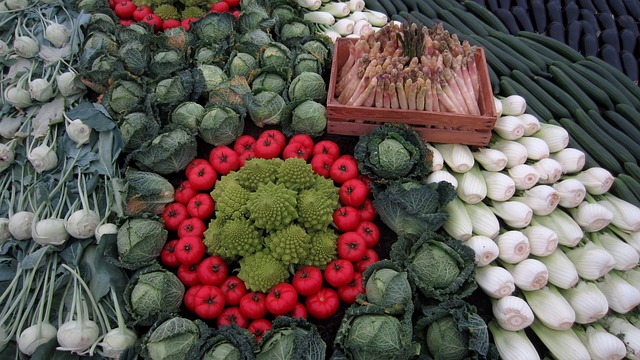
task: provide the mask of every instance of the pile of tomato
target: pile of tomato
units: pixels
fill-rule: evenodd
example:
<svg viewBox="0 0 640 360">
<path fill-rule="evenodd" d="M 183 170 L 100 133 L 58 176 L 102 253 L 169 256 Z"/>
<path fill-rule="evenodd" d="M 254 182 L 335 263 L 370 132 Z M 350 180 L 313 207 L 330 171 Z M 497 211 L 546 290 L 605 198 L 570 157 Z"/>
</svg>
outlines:
<svg viewBox="0 0 640 360">
<path fill-rule="evenodd" d="M 283 315 L 321 320 L 330 318 L 336 314 L 341 304 L 353 304 L 358 295 L 365 292 L 361 274 L 370 265 L 380 259 L 374 248 L 379 241 L 380 231 L 373 221 L 376 216 L 371 199 L 368 178 L 359 174 L 356 162 L 352 155 L 341 155 L 337 144 L 329 139 L 315 143 L 311 137 L 301 134 L 288 139 L 278 130 L 265 130 L 256 138 L 250 135 L 243 135 L 231 146 L 218 146 L 212 149 L 208 159 L 196 158 L 187 167 L 184 173 L 185 178 L 175 190 L 175 201 L 167 206 L 162 214 L 165 226 L 176 238 L 166 242 L 159 260 L 166 267 L 174 270 L 186 289 L 183 304 L 185 309 L 202 319 L 214 322 L 218 326 L 234 323 L 254 334 L 257 340 L 270 328 L 272 319 Z M 333 212 L 333 225 L 340 234 L 336 242 L 337 258 L 323 269 L 313 266 L 301 266 L 288 282 L 277 284 L 266 293 L 248 290 L 241 279 L 233 275 L 236 264 L 229 264 L 220 256 L 206 254 L 203 235 L 207 227 L 205 223 L 214 216 L 215 202 L 210 193 L 219 177 L 241 168 L 247 160 L 254 158 L 299 157 L 309 162 L 316 174 L 332 179 L 339 188 L 340 207 Z"/>
<path fill-rule="evenodd" d="M 119 19 L 119 25 L 127 26 L 136 22 L 144 22 L 150 25 L 155 31 L 162 31 L 180 26 L 189 31 L 190 23 L 198 19 L 194 17 L 181 19 L 163 19 L 155 13 L 151 7 L 144 5 L 138 6 L 134 4 L 132 0 L 109 0 L 109 5 Z M 211 12 L 228 12 L 235 16 L 237 20 L 240 13 L 240 0 L 220 0 L 212 5 L 209 10 Z"/>
</svg>

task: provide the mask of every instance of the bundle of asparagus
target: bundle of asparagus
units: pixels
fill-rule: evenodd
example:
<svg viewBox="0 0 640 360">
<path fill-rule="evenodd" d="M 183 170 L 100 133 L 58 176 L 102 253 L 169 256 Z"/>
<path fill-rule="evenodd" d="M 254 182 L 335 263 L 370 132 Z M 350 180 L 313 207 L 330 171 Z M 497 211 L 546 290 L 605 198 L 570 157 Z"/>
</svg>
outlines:
<svg viewBox="0 0 640 360">
<path fill-rule="evenodd" d="M 478 104 L 479 90 L 478 74 L 474 57 L 476 48 L 466 41 L 460 42 L 456 34 L 449 34 L 440 23 L 431 28 L 422 25 L 392 22 L 379 30 L 365 34 L 354 44 L 349 44 L 349 57 L 339 72 L 335 90 L 338 102 L 345 105 L 455 113 L 477 115 L 481 115 Z"/>
</svg>

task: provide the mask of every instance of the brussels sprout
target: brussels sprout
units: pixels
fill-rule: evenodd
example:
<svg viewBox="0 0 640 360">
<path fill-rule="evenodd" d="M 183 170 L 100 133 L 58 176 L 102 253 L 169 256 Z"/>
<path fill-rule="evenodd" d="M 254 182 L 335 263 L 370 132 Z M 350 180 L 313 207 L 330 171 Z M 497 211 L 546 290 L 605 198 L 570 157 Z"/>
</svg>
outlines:
<svg viewBox="0 0 640 360">
<path fill-rule="evenodd" d="M 211 107 L 206 109 L 198 128 L 198 135 L 207 143 L 215 146 L 222 145 L 228 145 L 237 139 L 244 132 L 244 121 L 239 114 L 230 108 L 226 107 Z"/>
<path fill-rule="evenodd" d="M 249 78 L 252 72 L 258 68 L 258 63 L 255 57 L 249 54 L 245 53 L 237 53 L 232 59 L 230 63 L 229 70 L 229 74 L 231 78 L 240 76 L 242 77 Z"/>
<path fill-rule="evenodd" d="M 326 85 L 322 76 L 314 72 L 304 72 L 294 78 L 289 86 L 288 93 L 290 101 L 312 100 L 318 102 L 325 102 L 327 94 Z"/>
<path fill-rule="evenodd" d="M 251 97 L 251 99 L 247 104 L 249 114 L 254 123 L 260 127 L 267 125 L 273 125 L 278 124 L 285 118 L 289 116 L 287 105 L 284 99 L 279 94 L 268 91 L 263 91 Z"/>
<path fill-rule="evenodd" d="M 201 120 L 204 115 L 205 111 L 204 107 L 196 102 L 189 101 L 181 104 L 177 106 L 174 110 L 171 115 L 171 121 L 175 123 L 193 130 L 197 130 Z"/>
<path fill-rule="evenodd" d="M 202 72 L 204 78 L 206 91 L 210 91 L 214 89 L 218 85 L 224 81 L 229 80 L 227 75 L 219 66 L 204 64 L 197 66 Z"/>
<path fill-rule="evenodd" d="M 290 68 L 292 59 L 292 54 L 288 47 L 281 43 L 276 42 L 272 42 L 262 48 L 260 55 L 260 64 L 262 68 L 271 69 L 283 69 Z"/>
<path fill-rule="evenodd" d="M 286 89 L 287 85 L 284 79 L 280 76 L 274 73 L 262 73 L 256 77 L 251 84 L 251 88 L 254 93 L 257 93 L 261 91 L 269 91 L 275 93 L 280 94 Z"/>
<path fill-rule="evenodd" d="M 288 133 L 305 133 L 311 136 L 319 136 L 325 131 L 327 123 L 326 110 L 325 106 L 317 102 L 310 100 L 306 100 L 300 104 L 293 110 Z"/>
<path fill-rule="evenodd" d="M 140 267 L 148 264 L 160 255 L 160 253 L 167 239 L 168 233 L 161 222 L 149 219 L 139 218 L 135 218 L 126 221 L 120 228 L 117 235 L 117 246 L 121 262 L 131 264 L 136 264 Z"/>
</svg>

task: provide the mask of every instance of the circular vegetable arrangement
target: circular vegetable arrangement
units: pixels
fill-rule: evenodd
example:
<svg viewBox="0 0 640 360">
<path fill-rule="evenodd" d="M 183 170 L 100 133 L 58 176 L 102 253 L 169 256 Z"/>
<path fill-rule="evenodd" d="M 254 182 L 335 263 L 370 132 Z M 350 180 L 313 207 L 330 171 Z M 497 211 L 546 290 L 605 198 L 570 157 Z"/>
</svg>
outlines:
<svg viewBox="0 0 640 360">
<path fill-rule="evenodd" d="M 166 206 L 162 214 L 166 230 L 170 232 L 159 257 L 162 265 L 173 270 L 186 289 L 183 300 L 184 309 L 203 320 L 215 322 L 217 326 L 232 324 L 248 329 L 259 340 L 274 319 L 282 315 L 297 318 L 327 319 L 335 315 L 341 304 L 353 304 L 364 291 L 362 272 L 380 258 L 374 249 L 381 233 L 373 221 L 376 215 L 371 200 L 368 178 L 360 175 L 354 157 L 342 154 L 334 141 L 324 140 L 316 143 L 307 135 L 295 135 L 288 140 L 279 130 L 265 130 L 256 138 L 245 134 L 229 146 L 217 146 L 210 151 L 208 159 L 197 158 L 190 162 L 184 173 L 185 178 L 175 190 L 175 202 Z"/>
</svg>

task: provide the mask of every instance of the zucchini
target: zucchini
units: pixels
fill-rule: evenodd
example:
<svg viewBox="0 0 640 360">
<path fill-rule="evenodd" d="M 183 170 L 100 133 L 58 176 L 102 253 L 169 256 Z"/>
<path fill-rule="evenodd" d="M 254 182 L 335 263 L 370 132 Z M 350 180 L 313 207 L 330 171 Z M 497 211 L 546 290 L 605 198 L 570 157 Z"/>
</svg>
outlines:
<svg viewBox="0 0 640 360">
<path fill-rule="evenodd" d="M 637 162 L 640 158 L 640 146 L 636 143 L 626 134 L 618 129 L 603 118 L 600 112 L 591 110 L 587 112 L 595 127 L 594 131 L 599 133 L 594 138 L 601 138 L 602 141 L 607 141 L 607 143 L 603 143 L 606 147 L 610 148 L 613 155 L 618 157 L 623 162 Z M 625 157 L 629 161 L 623 161 Z M 616 155 L 617 152 L 619 156 Z M 631 160 L 629 157 L 630 154 Z"/>
<path fill-rule="evenodd" d="M 469 41 L 483 47 L 485 51 L 485 56 L 489 67 L 495 70 L 496 74 L 500 76 L 509 76 L 511 72 L 511 68 L 506 64 L 494 53 L 489 49 L 488 49 L 486 45 L 488 42 L 486 39 L 472 34 Z"/>
<path fill-rule="evenodd" d="M 439 17 L 438 16 L 436 12 L 426 0 L 418 0 L 416 3 L 417 9 L 421 14 L 431 19 L 436 19 Z"/>
<path fill-rule="evenodd" d="M 414 19 L 419 22 L 428 27 L 428 28 L 432 28 L 436 23 L 437 22 L 433 20 L 424 15 L 419 11 L 412 11 L 409 15 Z"/>
<path fill-rule="evenodd" d="M 473 39 L 484 46 L 485 50 L 489 51 L 498 58 L 504 64 L 511 70 L 516 69 L 530 77 L 534 76 L 531 66 L 535 69 L 537 69 L 534 64 L 529 61 L 528 64 L 521 61 L 520 58 L 512 57 L 510 53 L 505 52 L 504 50 L 494 44 L 495 38 L 492 42 L 490 38 L 482 38 L 478 36 L 472 36 Z"/>
<path fill-rule="evenodd" d="M 501 32 L 508 33 L 509 31 L 503 23 L 488 9 L 472 0 L 465 0 L 463 4 L 467 10 L 473 14 L 479 19 L 494 29 Z"/>
<path fill-rule="evenodd" d="M 640 129 L 634 123 L 630 121 L 621 114 L 617 112 L 609 110 L 603 112 L 604 117 L 609 121 L 609 123 L 614 125 L 632 139 L 635 144 L 640 144 Z"/>
<path fill-rule="evenodd" d="M 581 108 L 580 104 L 570 95 L 564 90 L 560 87 L 552 82 L 546 79 L 539 77 L 534 77 L 533 79 L 541 89 L 547 93 L 552 95 L 561 105 L 571 113 L 577 109 Z"/>
<path fill-rule="evenodd" d="M 552 65 L 558 68 L 563 72 L 582 90 L 592 99 L 597 103 L 606 107 L 609 109 L 614 109 L 614 105 L 610 98 L 604 90 L 600 89 L 598 85 L 594 85 L 591 81 L 583 76 L 577 71 L 576 72 L 577 65 L 569 65 L 563 62 L 553 62 Z"/>
<path fill-rule="evenodd" d="M 447 9 L 449 10 L 453 8 L 464 10 L 464 6 L 456 1 L 454 0 L 433 0 L 431 1 L 437 4 L 437 5 L 443 9 Z"/>
<path fill-rule="evenodd" d="M 615 110 L 623 116 L 629 121 L 633 123 L 636 127 L 640 128 L 640 112 L 639 112 L 632 106 L 628 104 L 618 104 L 615 106 Z"/>
<path fill-rule="evenodd" d="M 581 109 L 578 109 L 575 114 L 575 120 L 577 124 L 597 142 L 619 161 L 621 163 L 632 161 L 635 161 L 633 155 L 625 148 L 619 144 L 601 129 L 600 125 L 594 121 L 592 117 Z"/>
<path fill-rule="evenodd" d="M 449 11 L 451 15 L 455 17 L 465 24 L 467 28 L 471 31 L 469 35 L 473 34 L 484 37 L 488 36 L 490 31 L 493 32 L 497 32 L 482 21 L 478 21 L 478 18 L 467 12 L 464 8 L 460 9 L 456 7 L 452 7 Z"/>
<path fill-rule="evenodd" d="M 552 50 L 538 43 L 520 36 L 516 35 L 522 42 L 525 45 L 533 52 L 530 56 L 533 57 L 538 56 L 538 55 L 553 61 L 559 61 L 568 64 L 572 63 L 569 60 Z"/>
<path fill-rule="evenodd" d="M 391 0 L 378 0 L 378 1 L 385 9 L 386 10 L 385 13 L 390 17 L 395 14 L 397 14 L 397 13 L 396 9 Z"/>
<path fill-rule="evenodd" d="M 513 89 L 514 94 L 522 96 L 526 101 L 527 109 L 531 109 L 538 116 L 540 121 L 547 122 L 553 119 L 554 117 L 547 107 L 528 91 L 525 87 L 518 83 L 513 79 L 507 76 L 502 76 L 500 79 L 500 89 Z"/>
<path fill-rule="evenodd" d="M 624 182 L 634 195 L 636 198 L 640 199 L 640 181 L 626 174 L 618 174 L 617 177 L 618 178 Z"/>
<path fill-rule="evenodd" d="M 532 54 L 530 55 L 531 49 L 519 38 L 513 35 L 497 32 L 495 32 L 490 35 L 501 42 L 506 46 L 512 49 L 522 57 L 535 64 L 541 71 L 545 71 L 550 62 L 544 60 L 549 59 L 542 54 L 538 56 Z"/>
<path fill-rule="evenodd" d="M 521 31 L 517 22 L 515 18 L 512 13 L 508 10 L 504 8 L 499 8 L 494 11 L 494 13 L 506 27 L 508 30 L 508 32 L 514 35 Z"/>
<path fill-rule="evenodd" d="M 640 179 L 640 166 L 636 163 L 629 162 L 623 164 L 624 169 L 627 174 L 633 177 L 637 180 Z"/>
<path fill-rule="evenodd" d="M 447 10 L 443 10 L 439 12 L 439 18 L 446 22 L 450 24 L 458 30 L 457 34 L 464 34 L 471 35 L 475 33 L 463 22 L 456 16 L 451 13 L 451 12 Z"/>
<path fill-rule="evenodd" d="M 521 32 L 517 35 L 524 38 L 529 39 L 547 47 L 557 53 L 564 57 L 571 62 L 576 62 L 584 59 L 584 57 L 578 52 L 574 50 L 567 45 L 562 42 L 553 39 L 545 35 L 531 32 Z"/>
<path fill-rule="evenodd" d="M 594 139 L 579 125 L 573 121 L 566 118 L 562 118 L 558 120 L 561 125 L 580 145 L 597 163 L 599 167 L 602 167 L 610 171 L 615 175 L 623 172 L 623 168 L 619 162 L 610 152 Z"/>
<path fill-rule="evenodd" d="M 598 106 L 571 78 L 558 67 L 551 65 L 549 68 L 550 73 L 551 73 L 556 84 L 557 84 L 567 92 L 580 106 L 584 111 L 593 110 L 597 111 L 599 110 Z"/>
<path fill-rule="evenodd" d="M 370 10 L 377 11 L 382 13 L 387 14 L 387 11 L 385 7 L 377 0 L 366 0 L 365 5 L 366 8 Z"/>
<path fill-rule="evenodd" d="M 533 96 L 546 106 L 547 109 L 552 113 L 554 118 L 571 118 L 571 114 L 569 110 L 561 104 L 554 98 L 555 94 L 551 94 L 546 91 L 530 78 L 518 70 L 512 70 L 512 78 L 528 90 Z"/>
<path fill-rule="evenodd" d="M 528 72 L 530 72 L 533 76 L 533 74 L 541 76 L 550 76 L 546 71 L 546 63 L 541 67 L 539 66 L 517 51 L 510 45 L 494 37 L 491 36 L 486 39 L 490 42 L 506 56 L 510 56 L 511 59 L 520 63 L 528 68 Z M 504 34 L 507 36 L 514 36 L 506 34 Z M 518 69 L 521 67 L 513 67 Z M 503 58 L 499 55 L 498 55 L 501 59 Z"/>
<path fill-rule="evenodd" d="M 636 206 L 640 207 L 640 201 L 634 193 L 622 179 L 616 178 L 615 179 L 609 192 L 615 196 Z"/>
<path fill-rule="evenodd" d="M 594 63 L 588 64 L 588 61 L 583 61 L 573 66 L 573 69 L 589 81 L 593 87 L 598 87 L 604 91 L 609 97 L 613 104 L 624 103 L 629 103 L 627 96 L 623 94 L 619 86 L 616 86 L 615 78 L 610 80 L 605 78 L 589 67 L 598 67 Z"/>
<path fill-rule="evenodd" d="M 598 65 L 601 69 L 605 70 L 611 74 L 627 91 L 626 92 L 633 96 L 640 101 L 640 87 L 622 73 L 615 70 L 615 68 L 596 56 L 586 57 L 586 61 L 592 62 Z M 636 107 L 640 109 L 637 105 Z"/>
</svg>

